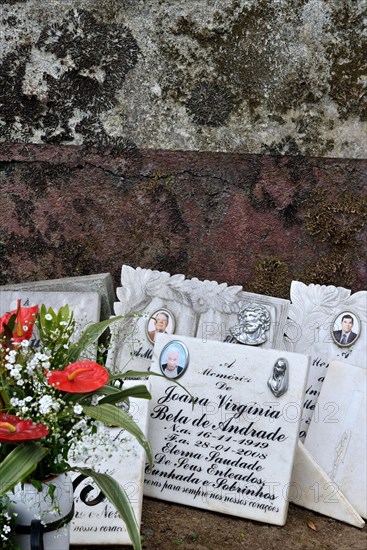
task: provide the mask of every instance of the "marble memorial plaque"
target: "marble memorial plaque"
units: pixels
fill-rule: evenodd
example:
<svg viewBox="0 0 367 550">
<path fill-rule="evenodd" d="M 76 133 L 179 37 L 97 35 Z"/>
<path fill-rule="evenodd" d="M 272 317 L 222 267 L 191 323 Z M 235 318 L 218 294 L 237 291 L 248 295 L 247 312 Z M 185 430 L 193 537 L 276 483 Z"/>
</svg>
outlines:
<svg viewBox="0 0 367 550">
<path fill-rule="evenodd" d="M 152 378 L 152 400 L 150 404 L 149 436 L 153 449 L 155 463 L 152 469 L 146 466 L 145 495 L 219 512 L 280 525 L 285 524 L 288 507 L 288 490 L 297 443 L 301 410 L 309 364 L 309 356 L 214 341 L 203 342 L 198 338 L 159 334 L 155 341 L 152 372 L 164 373 L 164 378 Z M 175 378 L 195 397 L 194 409 L 187 393 L 175 383 Z"/>
<path fill-rule="evenodd" d="M 318 411 L 315 411 L 305 442 L 305 446 L 332 481 L 350 502 L 355 509 L 363 518 L 367 518 L 367 415 L 366 393 L 367 389 L 367 370 L 341 361 L 331 361 L 318 401 Z"/>
<path fill-rule="evenodd" d="M 47 308 L 51 307 L 56 310 L 61 307 L 67 304 L 73 312 L 76 323 L 75 330 L 72 340 L 76 340 L 80 335 L 85 327 L 90 323 L 99 322 L 100 318 L 100 312 L 101 298 L 96 292 L 54 292 L 32 291 L 4 291 L 0 290 L 0 316 L 9 311 L 14 311 L 17 307 L 17 301 L 20 297 L 22 306 L 27 307 L 44 304 Z M 92 344 L 82 352 L 82 358 L 94 360 L 97 353 L 97 344 Z M 37 328 L 35 327 L 32 335 L 31 342 L 36 345 L 37 339 Z"/>
<path fill-rule="evenodd" d="M 304 441 L 313 414 L 318 406 L 317 402 L 330 360 L 342 361 L 347 365 L 355 365 L 366 368 L 367 330 L 367 292 L 363 291 L 352 294 L 350 290 L 340 287 L 316 285 L 312 284 L 307 286 L 300 282 L 293 281 L 291 287 L 291 304 L 289 310 L 289 319 L 286 326 L 285 346 L 289 351 L 310 354 L 311 358 L 310 372 L 305 395 L 304 408 L 300 431 L 300 439 Z M 343 343 L 339 340 L 344 329 L 347 342 Z"/>
<path fill-rule="evenodd" d="M 0 291 L 0 315 L 17 308 L 17 299 L 20 298 L 22 306 L 27 307 L 45 304 L 47 308 L 51 307 L 56 310 L 62 306 L 68 304 L 74 315 L 76 322 L 76 329 L 79 331 L 91 322 L 98 322 L 100 319 L 100 297 L 97 293 L 91 292 L 59 292 L 27 291 Z"/>
<path fill-rule="evenodd" d="M 22 291 L 27 292 L 31 291 L 36 292 L 96 292 L 101 296 L 101 320 L 107 319 L 113 314 L 113 304 L 115 297 L 113 282 L 112 277 L 110 273 L 103 273 L 84 276 L 45 280 L 19 283 L 15 284 L 8 284 L 0 287 L 0 291 Z"/>
<path fill-rule="evenodd" d="M 295 457 L 292 476 L 290 495 L 290 501 L 295 504 L 335 519 L 339 520 L 359 528 L 363 528 L 365 524 L 362 518 L 339 489 L 338 485 L 330 479 L 326 473 L 319 465 L 308 450 L 305 448 L 304 444 L 299 441 Z"/>
<path fill-rule="evenodd" d="M 74 483 L 78 483 L 74 493 L 76 511 L 71 526 L 71 544 L 80 545 L 129 545 L 131 542 L 124 523 L 115 509 L 93 485 L 90 479 L 85 479 L 81 481 L 79 476 L 74 474 Z M 124 489 L 130 500 L 138 524 L 140 524 L 142 508 L 144 469 L 146 459 L 144 450 L 132 435 L 124 430 L 117 428 L 108 429 L 110 444 L 105 442 L 105 449 L 101 446 L 96 453 L 92 452 L 78 465 L 89 467 L 101 472 L 110 474 Z M 148 411 L 149 400 L 130 398 L 129 412 L 144 434 L 147 435 Z M 125 387 L 131 386 L 132 382 L 125 382 Z M 149 391 L 149 383 L 146 384 Z"/>
<path fill-rule="evenodd" d="M 122 285 L 116 292 L 119 301 L 114 304 L 115 315 L 131 315 L 114 328 L 107 365 L 112 370 L 118 365 L 118 369 L 126 368 L 143 371 L 148 370 L 152 359 L 155 334 L 162 333 L 190 336 L 195 336 L 205 341 L 210 340 L 242 343 L 264 348 L 281 348 L 283 344 L 283 334 L 287 316 L 289 301 L 245 292 L 241 286 L 230 286 L 207 280 L 189 279 L 179 274 L 171 276 L 169 273 L 123 266 L 121 279 Z M 134 317 L 134 312 L 141 315 Z"/>
</svg>

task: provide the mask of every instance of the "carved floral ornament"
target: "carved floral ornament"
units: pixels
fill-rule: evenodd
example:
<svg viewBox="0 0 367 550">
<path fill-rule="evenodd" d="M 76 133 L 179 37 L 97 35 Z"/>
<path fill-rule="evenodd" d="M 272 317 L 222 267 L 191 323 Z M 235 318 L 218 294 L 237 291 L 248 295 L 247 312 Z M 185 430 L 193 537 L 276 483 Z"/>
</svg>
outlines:
<svg viewBox="0 0 367 550">
<path fill-rule="evenodd" d="M 167 301 L 177 301 L 192 308 L 196 314 L 201 314 L 211 309 L 224 313 L 235 313 L 238 309 L 238 303 L 242 297 L 242 286 L 228 286 L 226 282 L 220 284 L 215 281 L 201 281 L 197 278 L 187 279 L 181 274 L 170 276 L 169 273 L 139 268 L 135 269 L 129 266 L 123 266 L 121 279 L 123 286 L 116 290 L 119 302 L 115 303 L 115 314 L 120 315 L 129 311 L 142 309 L 154 296 Z"/>
</svg>

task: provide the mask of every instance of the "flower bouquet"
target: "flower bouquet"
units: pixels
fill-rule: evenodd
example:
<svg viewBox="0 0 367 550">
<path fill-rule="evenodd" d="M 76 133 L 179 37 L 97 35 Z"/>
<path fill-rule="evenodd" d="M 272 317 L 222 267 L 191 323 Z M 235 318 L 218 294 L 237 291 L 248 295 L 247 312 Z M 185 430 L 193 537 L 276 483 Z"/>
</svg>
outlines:
<svg viewBox="0 0 367 550">
<path fill-rule="evenodd" d="M 135 550 L 141 548 L 139 529 L 126 493 L 112 477 L 83 467 L 73 467 L 69 459 L 70 453 L 86 435 L 90 438 L 97 433 L 100 424 L 122 427 L 136 438 L 146 451 L 150 462 L 152 458 L 150 446 L 143 433 L 121 405 L 130 396 L 150 399 L 150 395 L 144 384 L 127 389 L 123 388 L 124 377 L 136 375 L 141 376 L 148 374 L 128 372 L 111 375 L 102 364 L 81 357 L 84 350 L 99 338 L 109 325 L 121 317 L 118 317 L 88 326 L 77 342 L 71 341 L 75 331 L 75 320 L 68 306 L 61 307 L 57 313 L 51 308 L 41 307 L 23 308 L 18 300 L 17 310 L 5 314 L 0 320 L 0 530 L 1 549 L 15 549 L 10 536 L 15 519 L 6 508 L 14 490 L 19 482 L 31 484 L 52 503 L 56 485 L 55 479 L 73 469 L 80 474 L 91 477 L 99 488 L 116 508 L 125 523 Z M 44 527 L 38 522 L 30 531 L 34 537 L 42 535 L 32 532 Z M 38 332 L 37 338 L 31 339 L 35 326 Z M 71 521 L 71 513 L 65 514 L 64 521 Z"/>
</svg>

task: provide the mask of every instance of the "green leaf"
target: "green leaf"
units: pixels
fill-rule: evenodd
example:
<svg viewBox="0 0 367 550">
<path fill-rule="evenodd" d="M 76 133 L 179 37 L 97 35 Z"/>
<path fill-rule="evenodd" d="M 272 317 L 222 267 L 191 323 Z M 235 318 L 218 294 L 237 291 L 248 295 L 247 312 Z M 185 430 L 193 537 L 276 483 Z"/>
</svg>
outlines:
<svg viewBox="0 0 367 550">
<path fill-rule="evenodd" d="M 77 471 L 86 476 L 91 477 L 96 484 L 106 497 L 115 507 L 118 512 L 125 523 L 129 535 L 134 548 L 134 550 L 141 550 L 141 543 L 138 523 L 137 522 L 128 497 L 124 489 L 109 475 L 95 472 L 87 468 L 73 468 Z"/>
<path fill-rule="evenodd" d="M 145 385 L 138 385 L 128 389 L 120 390 L 117 392 L 105 397 L 100 401 L 99 400 L 99 405 L 110 403 L 116 403 L 130 397 L 140 398 L 147 399 L 151 399 L 151 395 L 147 389 Z"/>
<path fill-rule="evenodd" d="M 73 363 L 77 361 L 81 353 L 91 344 L 97 341 L 98 339 L 109 326 L 119 320 L 123 319 L 123 316 L 119 316 L 111 319 L 108 319 L 88 326 L 82 335 L 77 343 L 70 346 L 68 353 L 68 359 L 69 363 Z"/>
<path fill-rule="evenodd" d="M 144 449 L 146 451 L 149 462 L 152 466 L 153 461 L 151 447 L 144 434 L 134 420 L 122 409 L 110 404 L 101 404 L 103 405 L 89 406 L 84 405 L 83 408 L 84 412 L 91 417 L 108 425 L 121 427 L 133 435 Z"/>
<path fill-rule="evenodd" d="M 149 371 L 142 372 L 140 371 L 127 371 L 123 373 L 118 373 L 110 376 L 110 380 L 117 380 L 125 378 L 145 378 L 151 376 L 157 376 L 163 378 L 167 378 L 161 374 Z M 192 410 L 194 407 L 194 397 L 184 386 L 174 379 L 169 379 L 180 387 L 190 396 L 192 403 Z"/>
<path fill-rule="evenodd" d="M 23 480 L 33 472 L 37 466 L 38 463 L 45 457 L 48 452 L 40 443 L 32 442 L 27 442 L 15 447 L 0 464 L 0 497 L 8 491 L 12 489 L 17 483 Z"/>
<path fill-rule="evenodd" d="M 63 399 L 69 403 L 81 403 L 85 399 L 89 398 L 94 395 L 103 395 L 101 396 L 114 395 L 120 393 L 121 389 L 119 388 L 108 385 L 106 385 L 96 390 L 86 393 L 64 394 Z"/>
</svg>

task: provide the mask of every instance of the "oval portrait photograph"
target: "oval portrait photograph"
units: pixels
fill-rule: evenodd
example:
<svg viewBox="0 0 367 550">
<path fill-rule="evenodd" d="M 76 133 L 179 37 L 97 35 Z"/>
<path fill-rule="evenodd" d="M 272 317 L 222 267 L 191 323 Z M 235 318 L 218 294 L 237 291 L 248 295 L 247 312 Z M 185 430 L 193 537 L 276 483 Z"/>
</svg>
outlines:
<svg viewBox="0 0 367 550">
<path fill-rule="evenodd" d="M 189 363 L 189 353 L 187 347 L 182 342 L 176 341 L 171 341 L 163 349 L 160 355 L 159 363 L 162 374 L 166 377 L 176 379 L 183 375 L 187 368 Z"/>
<path fill-rule="evenodd" d="M 356 314 L 350 311 L 343 311 L 336 316 L 332 324 L 331 329 L 331 335 L 335 343 L 339 346 L 344 347 L 348 347 L 355 343 L 360 334 L 361 326 L 360 320 Z"/>
<path fill-rule="evenodd" d="M 155 311 L 149 318 L 146 324 L 146 333 L 149 340 L 152 344 L 154 344 L 156 332 L 157 333 L 174 334 L 175 328 L 175 319 L 173 313 L 166 309 L 162 308 Z"/>
</svg>

